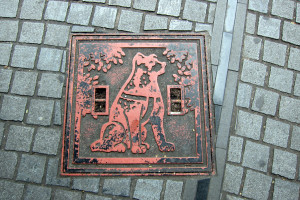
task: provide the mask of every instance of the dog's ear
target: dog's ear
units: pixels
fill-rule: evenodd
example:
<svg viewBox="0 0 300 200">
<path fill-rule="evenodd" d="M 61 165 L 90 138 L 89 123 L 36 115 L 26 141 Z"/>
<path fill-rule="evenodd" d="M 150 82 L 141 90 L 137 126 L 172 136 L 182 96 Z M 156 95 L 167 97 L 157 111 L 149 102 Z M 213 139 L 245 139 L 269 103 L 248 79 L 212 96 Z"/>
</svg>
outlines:
<svg viewBox="0 0 300 200">
<path fill-rule="evenodd" d="M 138 52 L 135 56 L 135 57 L 137 64 L 138 65 L 142 65 L 140 64 L 144 63 L 144 57 L 145 57 L 142 53 Z"/>
</svg>

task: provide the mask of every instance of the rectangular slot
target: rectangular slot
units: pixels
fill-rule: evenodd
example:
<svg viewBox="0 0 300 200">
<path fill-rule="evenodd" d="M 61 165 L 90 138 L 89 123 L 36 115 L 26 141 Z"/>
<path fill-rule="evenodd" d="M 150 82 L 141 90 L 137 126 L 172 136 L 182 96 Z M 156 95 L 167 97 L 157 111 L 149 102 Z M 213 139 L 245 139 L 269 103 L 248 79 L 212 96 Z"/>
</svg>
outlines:
<svg viewBox="0 0 300 200">
<path fill-rule="evenodd" d="M 181 112 L 182 111 L 182 107 L 181 102 L 177 102 L 173 101 L 171 103 L 171 112 Z"/>
<path fill-rule="evenodd" d="M 171 115 L 183 115 L 184 113 L 184 99 L 183 86 L 179 85 L 169 85 L 167 86 L 168 104 L 168 114 Z"/>
<path fill-rule="evenodd" d="M 94 86 L 93 104 L 92 110 L 92 114 L 95 115 L 108 115 L 109 97 L 109 87 L 105 85 L 96 85 L 98 86 Z"/>
<path fill-rule="evenodd" d="M 173 99 L 177 100 L 181 100 L 181 89 L 179 88 L 170 88 L 170 92 L 171 100 Z"/>
<path fill-rule="evenodd" d="M 95 112 L 105 112 L 106 110 L 106 102 L 102 101 L 98 102 L 96 100 L 95 105 Z"/>
<path fill-rule="evenodd" d="M 95 99 L 100 99 L 98 100 L 102 99 L 106 99 L 106 88 L 95 88 Z"/>
</svg>

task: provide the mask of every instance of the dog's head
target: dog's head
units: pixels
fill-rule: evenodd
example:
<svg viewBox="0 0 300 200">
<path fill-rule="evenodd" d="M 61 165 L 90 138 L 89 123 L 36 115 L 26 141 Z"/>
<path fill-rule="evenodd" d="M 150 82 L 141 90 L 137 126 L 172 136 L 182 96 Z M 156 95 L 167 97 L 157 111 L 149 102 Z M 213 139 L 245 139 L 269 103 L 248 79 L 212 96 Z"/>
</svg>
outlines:
<svg viewBox="0 0 300 200">
<path fill-rule="evenodd" d="M 139 65 L 144 64 L 148 71 L 148 72 L 152 72 L 150 71 L 154 70 L 157 72 L 159 72 L 159 74 L 163 74 L 165 71 L 166 62 L 160 62 L 155 54 L 152 54 L 148 56 L 146 56 L 141 53 L 137 53 L 134 57 L 133 59 L 133 63 L 136 63 L 139 67 Z M 155 69 L 153 67 L 156 66 L 156 65 L 160 65 L 157 68 L 155 67 Z"/>
</svg>

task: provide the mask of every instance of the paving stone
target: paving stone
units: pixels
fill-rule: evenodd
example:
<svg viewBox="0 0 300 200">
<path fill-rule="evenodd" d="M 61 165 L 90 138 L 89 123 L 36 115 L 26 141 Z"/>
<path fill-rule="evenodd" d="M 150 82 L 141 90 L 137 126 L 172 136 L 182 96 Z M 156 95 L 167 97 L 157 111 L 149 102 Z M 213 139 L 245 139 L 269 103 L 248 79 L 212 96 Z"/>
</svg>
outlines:
<svg viewBox="0 0 300 200">
<path fill-rule="evenodd" d="M 20 16 L 21 19 L 30 19 L 41 20 L 42 18 L 43 9 L 44 9 L 45 0 L 24 0 L 22 6 Z"/>
<path fill-rule="evenodd" d="M 44 25 L 43 23 L 29 22 L 24 22 L 22 26 L 21 34 L 19 42 L 32 43 L 41 44 L 44 30 Z"/>
<path fill-rule="evenodd" d="M 297 3 L 296 16 L 296 22 L 299 23 L 300 23 L 300 3 Z"/>
<path fill-rule="evenodd" d="M 9 60 L 12 46 L 12 44 L 0 43 L 0 64 L 3 65 L 8 65 Z M 1 77 L 1 73 L 0 75 Z"/>
<path fill-rule="evenodd" d="M 252 86 L 247 84 L 243 83 L 240 82 L 238 87 L 238 91 L 236 105 L 242 107 L 249 108 L 250 104 L 252 90 Z"/>
<path fill-rule="evenodd" d="M 61 110 L 61 105 L 59 100 L 56 100 L 55 103 L 54 113 L 54 117 L 53 124 L 58 125 L 62 125 L 62 121 Z"/>
<path fill-rule="evenodd" d="M 103 27 L 105 28 L 109 28 L 113 29 L 114 28 L 117 12 L 117 8 L 104 7 L 96 6 L 94 17 L 92 23 L 92 25 L 97 26 Z"/>
<path fill-rule="evenodd" d="M 70 26 L 60 25 L 52 24 L 48 24 L 47 26 L 47 30 L 44 43 L 45 44 L 57 46 L 60 46 L 65 47 L 67 43 L 69 36 Z"/>
<path fill-rule="evenodd" d="M 198 22 L 204 22 L 206 14 L 207 4 L 207 3 L 197 1 L 193 0 L 187 0 L 185 3 L 184 9 L 183 12 L 183 19 L 185 19 Z"/>
<path fill-rule="evenodd" d="M 231 193 L 238 194 L 239 192 L 240 187 L 242 179 L 243 173 L 243 168 L 241 167 L 236 166 L 228 164 L 226 164 L 225 175 L 224 174 L 223 190 Z"/>
<path fill-rule="evenodd" d="M 64 83 L 64 76 L 59 74 L 45 73 L 43 73 L 41 77 L 41 79 L 39 83 L 38 96 L 52 97 L 55 98 L 61 98 L 63 85 Z M 52 87 L 49 87 L 50 86 Z"/>
<path fill-rule="evenodd" d="M 269 0 L 249 0 L 248 8 L 251 10 L 257 11 L 259 12 L 266 13 L 268 12 L 268 8 Z"/>
<path fill-rule="evenodd" d="M 27 98 L 25 97 L 20 97 L 9 95 L 4 95 L 2 106 L 0 113 L 0 119 L 5 120 L 22 121 L 24 116 L 25 109 L 27 102 Z"/>
<path fill-rule="evenodd" d="M 273 63 L 282 66 L 284 66 L 285 62 L 285 59 L 287 47 L 286 45 L 280 44 L 276 42 L 272 42 L 267 40 L 265 40 L 264 45 L 264 49 L 263 60 L 267 62 Z M 275 55 L 277 56 L 274 56 Z"/>
<path fill-rule="evenodd" d="M 258 115 L 249 113 L 244 111 L 240 110 L 238 114 L 237 127 L 236 134 L 242 136 L 250 138 L 255 140 L 259 140 L 262 121 L 262 117 Z"/>
<path fill-rule="evenodd" d="M 127 197 L 131 196 L 130 195 L 130 191 L 131 179 L 129 178 L 119 178 L 117 179 L 105 179 L 104 181 L 103 190 L 103 194 L 114 195 L 122 196 Z"/>
<path fill-rule="evenodd" d="M 83 0 L 83 2 L 92 2 L 101 3 L 105 3 L 106 0 Z"/>
<path fill-rule="evenodd" d="M 19 21 L 13 20 L 0 20 L 0 41 L 16 41 L 18 30 L 18 25 Z"/>
<path fill-rule="evenodd" d="M 172 19 L 169 26 L 169 30 L 174 31 L 185 31 L 192 30 L 192 22 L 180 20 L 173 19 L 173 21 Z"/>
<path fill-rule="evenodd" d="M 257 34 L 263 36 L 276 39 L 279 39 L 280 31 L 280 23 L 281 21 L 279 19 L 271 18 L 263 16 L 260 16 L 259 19 L 258 30 Z"/>
<path fill-rule="evenodd" d="M 38 74 L 37 72 L 30 72 L 20 71 L 16 71 L 15 74 L 13 83 L 11 91 L 11 93 L 15 94 L 26 95 L 32 96 L 34 94 L 36 82 Z"/>
<path fill-rule="evenodd" d="M 296 96 L 300 96 L 300 74 L 297 74 L 294 87 L 294 95 Z M 0 84 L 1 86 L 1 82 Z"/>
<path fill-rule="evenodd" d="M 112 200 L 112 199 L 108 197 L 98 196 L 99 195 L 86 194 L 86 196 L 85 200 Z"/>
<path fill-rule="evenodd" d="M 133 8 L 142 10 L 151 11 L 155 11 L 156 6 L 157 2 L 157 0 L 137 0 L 139 1 L 134 1 Z"/>
<path fill-rule="evenodd" d="M 24 184 L 12 182 L 4 180 L 0 180 L 0 199 L 11 200 L 21 199 L 22 197 L 23 192 L 24 188 Z"/>
<path fill-rule="evenodd" d="M 278 102 L 279 94 L 271 91 L 266 90 L 259 88 L 257 88 L 255 94 L 254 100 L 252 106 L 252 110 L 260 112 L 266 114 L 272 115 L 274 116 L 276 112 L 277 102 Z"/>
<path fill-rule="evenodd" d="M 83 25 L 88 25 L 90 18 L 93 6 L 91 5 L 76 3 L 72 3 L 70 7 L 69 16 L 68 14 L 67 22 L 69 23 Z"/>
<path fill-rule="evenodd" d="M 16 17 L 17 13 L 18 6 L 19 2 L 19 0 L 9 0 L 11 1 L 4 0 L 0 0 L 0 6 L 1 4 L 0 11 L 0 17 Z"/>
<path fill-rule="evenodd" d="M 212 4 L 212 2 L 209 7 L 209 11 L 207 12 L 209 12 L 207 22 L 209 23 L 213 23 L 215 18 L 216 4 Z"/>
<path fill-rule="evenodd" d="M 290 53 L 288 63 L 288 68 L 293 69 L 299 71 L 300 71 L 300 55 L 299 57 L 300 53 L 300 49 L 295 48 L 291 47 L 290 49 Z"/>
<path fill-rule="evenodd" d="M 285 69 L 278 68 L 274 67 L 271 67 L 271 71 L 269 81 L 269 87 L 272 88 L 276 89 L 283 92 L 291 93 L 293 81 L 293 72 L 289 70 Z M 275 54 L 273 55 L 277 55 L 279 54 Z"/>
<path fill-rule="evenodd" d="M 299 191 L 300 185 L 296 183 L 291 182 L 282 180 L 278 178 L 276 180 L 275 178 L 275 183 L 273 197 L 274 200 L 278 200 L 287 199 L 291 200 L 295 199 L 299 199 Z"/>
<path fill-rule="evenodd" d="M 40 199 L 46 200 L 50 200 L 51 196 L 51 188 L 49 188 L 41 186 L 32 185 L 28 185 L 24 193 L 24 200 L 42 200 Z"/>
<path fill-rule="evenodd" d="M 14 175 L 15 168 L 17 163 L 17 159 L 18 157 L 16 152 L 14 152 L 4 151 L 0 150 L 0 169 L 1 167 L 0 173 L 0 177 L 3 178 L 7 178 L 12 179 Z"/>
<path fill-rule="evenodd" d="M 124 7 L 131 7 L 131 0 L 109 0 L 108 4 L 111 5 L 116 5 Z"/>
<path fill-rule="evenodd" d="M 30 151 L 30 148 L 34 132 L 34 128 L 30 127 L 19 126 L 11 125 L 10 127 L 8 136 L 5 149 L 8 150 L 12 150 L 28 152 Z"/>
<path fill-rule="evenodd" d="M 58 172 L 60 168 L 59 167 L 59 159 L 57 158 L 50 158 L 48 162 L 47 172 L 46 179 L 46 184 L 49 185 L 63 186 L 68 187 L 70 186 L 70 178 L 68 177 L 62 177 L 57 174 L 59 174 Z"/>
<path fill-rule="evenodd" d="M 143 14 L 138 12 L 135 12 L 127 10 L 122 10 L 118 27 L 118 30 L 122 30 L 125 31 L 138 33 L 140 30 L 140 25 L 142 21 Z"/>
<path fill-rule="evenodd" d="M 0 69 L 0 92 L 8 92 L 11 78 L 12 74 L 12 70 L 8 69 Z M 1 56 L 1 51 L 0 54 Z"/>
<path fill-rule="evenodd" d="M 54 199 L 57 200 L 78 200 L 76 199 L 80 200 L 81 198 L 81 192 L 73 191 L 69 191 L 58 189 L 55 192 Z"/>
<path fill-rule="evenodd" d="M 289 135 L 289 131 L 290 127 L 288 124 L 274 120 L 267 118 L 265 133 L 263 141 L 267 143 L 286 148 L 287 146 Z"/>
<path fill-rule="evenodd" d="M 241 159 L 243 147 L 243 138 L 240 137 L 230 136 L 230 140 L 228 154 L 228 161 L 239 163 L 241 162 Z"/>
<path fill-rule="evenodd" d="M 298 155 L 289 152 L 280 150 L 278 149 L 274 149 L 274 154 L 272 172 L 273 174 L 277 174 L 284 177 L 291 179 L 294 179 L 296 174 L 297 156 Z"/>
<path fill-rule="evenodd" d="M 196 200 L 197 199 L 207 199 L 208 194 L 209 190 L 210 180 L 208 177 L 207 179 L 203 179 L 198 181 L 197 186 Z"/>
<path fill-rule="evenodd" d="M 256 14 L 253 14 L 248 12 L 247 14 L 246 27 L 245 31 L 250 34 L 254 34 L 255 30 L 256 20 Z"/>
<path fill-rule="evenodd" d="M 226 200 L 244 200 L 241 198 L 230 195 L 226 195 Z"/>
<path fill-rule="evenodd" d="M 163 17 L 154 15 L 146 15 L 145 17 L 145 21 L 144 30 L 166 30 L 168 27 L 168 19 L 167 17 Z"/>
<path fill-rule="evenodd" d="M 73 180 L 73 184 L 72 189 L 78 190 L 82 190 L 84 191 L 98 193 L 99 188 L 100 184 L 100 178 L 94 177 L 88 177 L 90 178 L 84 177 L 78 177 Z"/>
<path fill-rule="evenodd" d="M 241 80 L 245 82 L 247 82 L 258 85 L 263 86 L 265 78 L 267 67 L 266 65 L 256 62 L 248 60 L 249 59 L 244 59 L 243 67 L 242 71 Z"/>
<path fill-rule="evenodd" d="M 259 60 L 260 51 L 262 43 L 262 39 L 257 37 L 251 37 L 253 36 L 246 35 L 244 41 L 243 56 L 246 57 L 254 59 Z"/>
<path fill-rule="evenodd" d="M 78 32 L 80 33 L 83 32 L 94 32 L 94 28 L 92 27 L 78 26 L 72 26 L 72 28 L 71 32 L 76 32 L 74 33 Z"/>
<path fill-rule="evenodd" d="M 68 6 L 68 2 L 54 1 L 49 1 L 47 5 L 47 7 L 44 18 L 47 20 L 64 21 L 66 17 Z"/>
<path fill-rule="evenodd" d="M 160 14 L 174 16 L 179 16 L 181 7 L 182 0 L 160 0 L 158 5 L 158 9 L 157 13 Z"/>
<path fill-rule="evenodd" d="M 271 13 L 274 15 L 275 15 L 289 19 L 293 19 L 293 15 L 295 6 L 295 2 L 290 0 L 273 0 L 272 3 L 272 9 Z"/>
<path fill-rule="evenodd" d="M 281 119 L 285 119 L 292 122 L 300 123 L 300 100 L 295 99 L 288 97 L 282 96 L 281 99 L 279 110 L 279 116 Z"/>
<path fill-rule="evenodd" d="M 28 124 L 45 125 L 49 125 L 51 124 L 52 112 L 53 114 L 54 101 L 52 100 L 46 100 L 32 99 L 30 103 L 29 111 L 27 121 Z"/>
<path fill-rule="evenodd" d="M 142 199 L 160 199 L 160 194 L 162 190 L 163 180 L 147 179 L 138 179 L 136 185 L 133 196 L 133 198 Z"/>
<path fill-rule="evenodd" d="M 65 49 L 63 52 L 63 55 L 61 65 L 61 70 L 59 70 L 63 73 L 65 73 L 66 68 L 66 64 L 67 54 Z"/>
<path fill-rule="evenodd" d="M 200 32 L 207 31 L 211 37 L 212 34 L 212 25 L 208 24 L 204 24 L 196 23 L 195 32 Z"/>
<path fill-rule="evenodd" d="M 255 172 L 251 170 L 248 170 L 247 172 L 243 190 L 242 195 L 249 198 L 258 199 L 268 199 L 270 187 L 271 187 L 272 177 L 259 173 Z"/>
<path fill-rule="evenodd" d="M 60 135 L 61 135 L 60 131 L 56 129 L 44 128 L 43 129 L 42 127 L 37 129 L 37 133 L 36 134 L 33 148 L 33 152 L 36 152 L 44 154 L 55 155 L 57 154 L 58 146 L 60 142 Z"/>
<path fill-rule="evenodd" d="M 3 135 L 4 133 L 4 127 L 5 123 L 1 122 L 0 123 L 0 143 L 1 145 Z"/>
<path fill-rule="evenodd" d="M 14 51 L 11 63 L 11 66 L 16 67 L 31 69 L 35 68 L 34 67 L 35 60 L 37 51 L 37 47 L 21 45 L 16 45 Z"/>
<path fill-rule="evenodd" d="M 39 56 L 39 60 L 37 65 L 37 69 L 41 70 L 58 71 L 60 70 L 62 57 L 63 51 L 58 49 L 46 48 L 41 48 L 41 51 Z"/>
<path fill-rule="evenodd" d="M 235 0 L 230 0 L 228 1 L 227 2 L 226 15 L 224 27 L 224 31 L 232 34 L 234 25 L 236 13 L 237 1 Z"/>
<path fill-rule="evenodd" d="M 164 196 L 164 200 L 181 200 L 181 195 L 182 191 L 183 183 L 182 181 L 177 181 L 167 180 L 166 185 L 165 193 Z"/>
<path fill-rule="evenodd" d="M 282 40 L 288 42 L 289 42 L 296 45 L 300 45 L 300 25 L 291 23 L 285 21 L 283 27 Z"/>
<path fill-rule="evenodd" d="M 35 155 L 31 155 L 23 154 L 21 159 L 20 164 L 18 171 L 17 178 L 15 179 L 28 182 L 41 183 L 43 176 L 46 161 L 46 157 L 43 157 Z"/>
</svg>

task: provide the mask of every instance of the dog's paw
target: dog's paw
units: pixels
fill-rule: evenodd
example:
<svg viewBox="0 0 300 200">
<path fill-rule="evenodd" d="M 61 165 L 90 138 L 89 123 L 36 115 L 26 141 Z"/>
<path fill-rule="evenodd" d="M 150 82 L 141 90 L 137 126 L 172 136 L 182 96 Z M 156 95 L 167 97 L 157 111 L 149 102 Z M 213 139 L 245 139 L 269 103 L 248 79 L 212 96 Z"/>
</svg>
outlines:
<svg viewBox="0 0 300 200">
<path fill-rule="evenodd" d="M 173 143 L 165 142 L 161 144 L 159 148 L 161 150 L 159 151 L 165 152 L 174 151 L 175 149 L 175 145 Z"/>
<path fill-rule="evenodd" d="M 126 148 L 125 148 L 124 144 L 121 143 L 117 145 L 114 147 L 114 150 L 121 153 L 121 152 L 125 152 Z"/>
<path fill-rule="evenodd" d="M 139 146 L 132 146 L 131 151 L 133 151 L 131 152 L 135 154 L 138 153 L 145 153 L 147 149 L 145 149 L 147 148 L 143 145 Z"/>
</svg>

